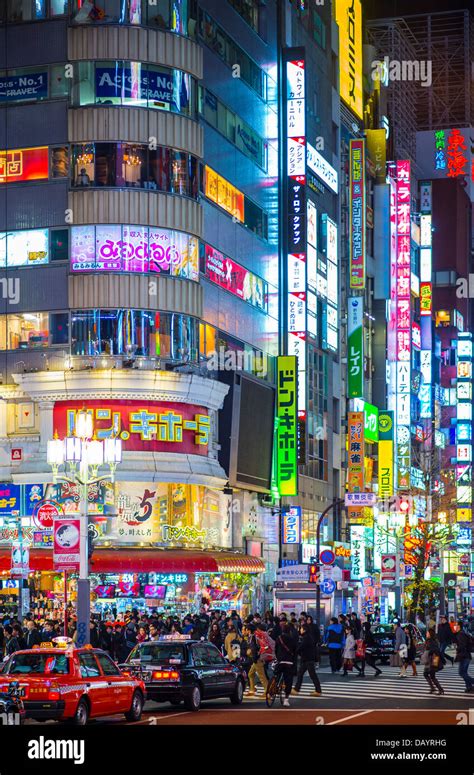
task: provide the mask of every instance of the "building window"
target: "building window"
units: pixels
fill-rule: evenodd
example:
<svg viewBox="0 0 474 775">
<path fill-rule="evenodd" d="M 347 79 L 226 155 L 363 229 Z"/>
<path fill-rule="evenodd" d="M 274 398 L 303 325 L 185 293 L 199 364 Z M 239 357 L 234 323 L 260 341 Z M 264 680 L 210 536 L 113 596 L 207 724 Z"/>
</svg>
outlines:
<svg viewBox="0 0 474 775">
<path fill-rule="evenodd" d="M 202 117 L 207 123 L 218 131 L 244 154 L 265 171 L 267 170 L 267 151 L 268 147 L 263 138 L 236 114 L 224 105 L 214 94 L 204 87 L 199 86 L 198 111 Z"/>
<path fill-rule="evenodd" d="M 72 21 L 77 24 L 105 24 L 144 25 L 173 32 L 185 36 L 194 37 L 196 32 L 196 0 L 153 0 L 129 0 L 125 2 L 121 0 L 102 0 L 96 5 L 92 5 L 81 0 L 71 0 Z"/>
<path fill-rule="evenodd" d="M 75 188 L 90 187 L 126 187 L 141 188 L 186 196 L 197 199 L 199 192 L 199 170 L 197 158 L 186 153 L 167 148 L 159 147 L 153 150 L 143 144 L 117 143 L 89 143 L 72 146 L 72 154 L 73 164 L 71 186 Z"/>
<path fill-rule="evenodd" d="M 253 30 L 258 33 L 260 32 L 259 16 L 262 9 L 260 0 L 228 0 L 229 3 Z"/>
<path fill-rule="evenodd" d="M 31 349 L 38 348 L 47 347 L 49 343 L 49 317 L 48 313 L 26 313 L 20 314 L 0 315 L 0 349 L 5 350 Z"/>
<path fill-rule="evenodd" d="M 177 113 L 191 117 L 195 117 L 195 95 L 196 83 L 193 77 L 180 70 L 138 62 L 108 60 L 95 62 L 80 62 L 75 64 L 73 83 L 71 93 L 71 103 L 75 107 L 93 104 L 143 107 Z"/>
<path fill-rule="evenodd" d="M 131 357 L 144 356 L 156 357 L 185 363 L 197 362 L 199 345 L 199 323 L 197 319 L 182 314 L 128 309 L 100 310 L 76 311 L 71 313 L 71 355 L 93 356 L 100 355 L 123 355 Z"/>
<path fill-rule="evenodd" d="M 267 93 L 267 74 L 253 61 L 214 20 L 210 15 L 199 8 L 199 36 L 204 43 L 223 61 L 232 69 L 238 64 L 240 71 L 240 78 L 262 98 L 266 101 Z"/>
<path fill-rule="evenodd" d="M 326 49 L 326 26 L 321 17 L 317 11 L 313 10 L 313 36 L 317 44 L 324 50 Z"/>
</svg>

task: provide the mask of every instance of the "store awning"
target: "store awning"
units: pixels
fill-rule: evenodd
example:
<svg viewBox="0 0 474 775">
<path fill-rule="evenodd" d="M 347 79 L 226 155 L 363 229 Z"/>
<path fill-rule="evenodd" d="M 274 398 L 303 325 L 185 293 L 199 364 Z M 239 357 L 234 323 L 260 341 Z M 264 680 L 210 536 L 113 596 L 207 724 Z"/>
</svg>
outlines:
<svg viewBox="0 0 474 775">
<path fill-rule="evenodd" d="M 261 573 L 265 571 L 265 565 L 262 559 L 248 555 L 228 552 L 205 552 L 181 550 L 133 549 L 95 549 L 89 568 L 92 573 L 120 573 L 179 572 L 184 573 L 207 572 L 222 572 Z M 52 552 L 45 550 L 30 550 L 30 571 L 53 571 Z M 0 571 L 9 571 L 11 566 L 10 551 L 1 550 L 0 555 Z"/>
</svg>

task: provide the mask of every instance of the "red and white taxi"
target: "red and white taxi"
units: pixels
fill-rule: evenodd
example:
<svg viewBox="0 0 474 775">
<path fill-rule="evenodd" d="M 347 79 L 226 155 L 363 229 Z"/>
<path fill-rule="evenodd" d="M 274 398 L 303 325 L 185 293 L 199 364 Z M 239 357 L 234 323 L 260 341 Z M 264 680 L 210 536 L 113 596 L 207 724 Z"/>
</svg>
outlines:
<svg viewBox="0 0 474 775">
<path fill-rule="evenodd" d="M 65 639 L 54 639 L 60 641 L 55 647 L 53 643 L 46 644 L 27 650 L 18 651 L 11 655 L 0 672 L 0 692 L 7 689 L 11 681 L 18 681 L 27 718 L 43 720 L 52 719 L 71 722 L 77 725 L 85 725 L 88 719 L 123 713 L 128 721 L 140 721 L 146 695 L 144 682 L 128 675 L 124 675 L 107 653 L 91 646 L 76 648 Z"/>
</svg>

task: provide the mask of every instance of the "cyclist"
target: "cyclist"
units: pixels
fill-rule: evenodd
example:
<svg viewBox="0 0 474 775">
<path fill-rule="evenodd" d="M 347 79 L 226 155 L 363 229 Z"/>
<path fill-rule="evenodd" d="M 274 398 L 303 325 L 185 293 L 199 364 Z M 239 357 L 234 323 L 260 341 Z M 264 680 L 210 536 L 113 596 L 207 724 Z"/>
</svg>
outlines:
<svg viewBox="0 0 474 775">
<path fill-rule="evenodd" d="M 295 640 L 291 633 L 291 625 L 286 621 L 280 621 L 281 633 L 276 639 L 275 644 L 275 655 L 277 663 L 273 674 L 277 677 L 283 675 L 285 690 L 285 699 L 283 703 L 284 707 L 290 707 L 289 698 L 291 693 L 296 659 L 296 647 Z"/>
</svg>

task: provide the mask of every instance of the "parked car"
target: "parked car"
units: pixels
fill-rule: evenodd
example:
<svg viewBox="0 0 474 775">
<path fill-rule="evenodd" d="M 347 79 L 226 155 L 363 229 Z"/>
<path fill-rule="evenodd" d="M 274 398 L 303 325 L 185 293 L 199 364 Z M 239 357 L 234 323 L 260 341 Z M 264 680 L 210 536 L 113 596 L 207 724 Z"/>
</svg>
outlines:
<svg viewBox="0 0 474 775">
<path fill-rule="evenodd" d="M 119 666 L 125 674 L 135 675 L 143 680 L 146 687 L 147 699 L 157 702 L 169 702 L 173 705 L 179 706 L 183 702 L 187 710 L 198 711 L 203 700 L 224 697 L 229 698 L 232 704 L 238 705 L 242 704 L 245 682 L 245 674 L 241 667 L 229 663 L 211 642 L 193 640 L 186 636 L 164 636 L 157 641 L 144 642 L 136 645 L 124 663 Z"/>
</svg>

